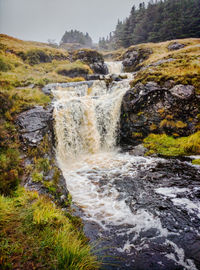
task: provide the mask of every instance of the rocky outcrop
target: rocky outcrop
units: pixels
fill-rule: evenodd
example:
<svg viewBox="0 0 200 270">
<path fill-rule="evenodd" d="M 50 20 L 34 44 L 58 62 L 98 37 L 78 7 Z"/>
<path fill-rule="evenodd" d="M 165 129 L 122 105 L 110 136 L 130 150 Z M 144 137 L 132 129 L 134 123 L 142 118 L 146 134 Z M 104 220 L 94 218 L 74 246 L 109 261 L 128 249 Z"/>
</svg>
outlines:
<svg viewBox="0 0 200 270">
<path fill-rule="evenodd" d="M 25 187 L 32 190 L 36 190 L 40 193 L 47 194 L 58 201 L 59 203 L 64 204 L 67 199 L 67 195 L 68 193 L 65 180 L 59 168 L 55 159 L 55 139 L 53 125 L 53 110 L 52 106 L 48 106 L 46 109 L 41 106 L 37 106 L 33 108 L 20 114 L 17 119 L 16 122 L 19 127 L 19 132 L 22 143 L 22 150 L 24 153 L 23 157 L 25 170 L 29 168 L 26 174 L 27 176 L 24 182 Z"/>
<path fill-rule="evenodd" d="M 145 65 L 145 66 L 141 68 L 141 70 L 145 70 L 149 68 L 150 67 L 156 67 L 165 63 L 169 63 L 175 61 L 175 59 L 171 58 L 167 58 L 169 59 L 162 59 L 152 63 L 148 65 Z"/>
<path fill-rule="evenodd" d="M 142 141 L 147 136 L 151 133 L 165 133 L 168 135 L 172 135 L 176 137 L 181 136 L 187 136 L 197 131 L 200 123 L 200 119 L 199 115 L 200 111 L 200 97 L 195 94 L 194 87 L 190 85 L 176 85 L 171 81 L 165 83 L 165 87 L 160 87 L 156 82 L 148 82 L 146 85 L 139 83 L 125 94 L 122 104 L 121 123 L 121 144 L 129 144 L 136 145 Z"/>
<path fill-rule="evenodd" d="M 22 113 L 18 116 L 17 123 L 20 127 L 20 132 L 23 142 L 29 146 L 37 146 L 42 140 L 46 134 L 52 139 L 53 132 L 52 123 L 53 119 L 52 115 L 53 109 L 50 105 L 47 109 L 45 109 L 41 106 L 37 106 L 34 108 L 29 110 Z"/>
<path fill-rule="evenodd" d="M 185 47 L 185 45 L 178 42 L 172 42 L 174 43 L 170 43 L 168 47 L 168 49 L 169 51 L 178 50 Z"/>
<path fill-rule="evenodd" d="M 80 60 L 85 63 L 88 64 L 93 71 L 93 72 L 97 74 L 101 74 L 105 75 L 108 74 L 108 69 L 105 63 L 104 62 L 103 56 L 101 54 L 94 50 L 84 49 L 80 49 L 82 50 L 75 51 L 72 58 L 74 59 L 72 60 Z"/>
<path fill-rule="evenodd" d="M 144 49 L 132 47 L 130 47 L 123 55 L 122 57 L 123 61 L 122 63 L 124 67 L 124 71 L 127 72 L 133 72 L 139 70 L 142 66 L 142 62 L 148 58 L 148 57 L 152 52 L 152 50 L 150 49 Z"/>
<path fill-rule="evenodd" d="M 62 68 L 64 69 L 59 69 L 57 72 L 58 74 L 72 78 L 81 77 L 85 78 L 86 79 L 87 79 L 89 72 L 89 70 L 88 69 L 80 68 L 75 68 L 67 70 L 68 69 Z"/>
</svg>

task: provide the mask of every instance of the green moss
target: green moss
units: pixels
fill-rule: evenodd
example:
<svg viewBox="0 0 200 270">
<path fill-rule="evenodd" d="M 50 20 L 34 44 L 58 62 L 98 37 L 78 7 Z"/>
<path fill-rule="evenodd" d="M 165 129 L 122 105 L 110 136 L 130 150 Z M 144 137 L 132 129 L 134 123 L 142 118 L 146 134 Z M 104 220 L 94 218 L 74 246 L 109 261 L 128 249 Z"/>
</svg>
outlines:
<svg viewBox="0 0 200 270">
<path fill-rule="evenodd" d="M 0 56 L 0 71 L 5 72 L 9 71 L 12 67 L 10 67 L 12 66 L 8 63 Z"/>
<path fill-rule="evenodd" d="M 156 153 L 161 155 L 168 156 L 179 156 L 190 155 L 195 154 L 196 155 L 200 154 L 200 132 L 197 132 L 187 137 L 183 137 L 179 138 L 176 139 L 172 137 L 165 134 L 160 134 L 162 135 L 156 134 L 151 134 L 146 138 L 144 140 L 144 146 L 149 149 L 148 155 L 149 154 Z"/>
<path fill-rule="evenodd" d="M 36 169 L 40 170 L 38 171 L 44 171 L 42 172 L 46 173 L 51 169 L 50 162 L 48 158 L 38 158 L 40 159 L 35 159 L 35 165 Z"/>
<path fill-rule="evenodd" d="M 150 130 L 153 131 L 154 131 L 158 128 L 157 127 L 153 122 L 150 126 Z"/>
<path fill-rule="evenodd" d="M 180 129 L 188 127 L 187 126 L 187 124 L 182 122 L 183 121 L 177 121 L 176 124 L 176 128 L 180 128 Z"/>
<path fill-rule="evenodd" d="M 2 148 L 0 151 L 0 194 L 9 195 L 13 193 L 13 190 L 15 190 L 20 180 L 20 175 L 22 174 L 21 163 L 19 152 L 18 150 L 14 149 L 8 149 Z"/>
<path fill-rule="evenodd" d="M 93 256 L 87 243 L 87 241 L 82 232 L 79 232 L 73 222 L 58 208 L 47 198 L 43 196 L 40 196 L 35 192 L 26 191 L 20 187 L 16 192 L 14 197 L 10 198 L 0 197 L 0 263 L 1 269 L 53 269 L 88 270 L 97 269 L 99 265 L 96 260 L 96 256 Z"/>
<path fill-rule="evenodd" d="M 33 183 L 34 182 L 42 182 L 43 178 L 43 174 L 36 171 L 34 171 L 31 175 Z"/>
<path fill-rule="evenodd" d="M 160 128 L 175 128 L 176 126 L 176 125 L 175 121 L 166 119 L 163 119 L 160 123 Z"/>
<path fill-rule="evenodd" d="M 160 126 L 161 128 L 165 128 L 170 129 L 168 128 L 175 129 L 182 129 L 187 127 L 187 124 L 182 122 L 183 121 L 176 121 L 172 120 L 173 118 L 173 116 L 167 115 L 165 119 L 164 119 L 160 122 Z"/>
<path fill-rule="evenodd" d="M 132 135 L 132 137 L 141 138 L 143 137 L 143 134 L 138 132 L 133 132 Z"/>
<path fill-rule="evenodd" d="M 200 165 L 200 159 L 194 159 L 192 162 L 192 164 L 196 165 Z"/>
</svg>

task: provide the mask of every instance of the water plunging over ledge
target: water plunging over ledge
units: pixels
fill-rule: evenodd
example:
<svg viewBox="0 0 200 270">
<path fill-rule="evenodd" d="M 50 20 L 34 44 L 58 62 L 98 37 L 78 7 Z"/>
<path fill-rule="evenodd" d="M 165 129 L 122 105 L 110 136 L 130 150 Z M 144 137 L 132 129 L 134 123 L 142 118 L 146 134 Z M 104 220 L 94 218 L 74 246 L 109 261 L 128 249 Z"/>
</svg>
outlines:
<svg viewBox="0 0 200 270">
<path fill-rule="evenodd" d="M 198 195 L 196 197 L 191 195 L 200 192 L 200 186 L 197 180 L 200 173 L 196 168 L 184 163 L 174 161 L 172 166 L 171 161 L 167 161 L 163 159 L 134 156 L 127 153 L 120 153 L 116 145 L 121 111 L 121 103 L 124 95 L 129 89 L 130 78 L 117 82 L 113 82 L 109 87 L 104 80 L 77 83 L 61 84 L 52 91 L 55 98 L 54 108 L 55 126 L 57 141 L 57 159 L 65 177 L 68 189 L 72 196 L 74 203 L 83 209 L 83 220 L 89 224 L 96 224 L 94 240 L 102 239 L 99 247 L 108 248 L 107 252 L 114 257 L 110 260 L 115 266 L 108 265 L 106 269 L 142 269 L 146 270 L 165 269 L 199 269 L 198 255 L 191 255 L 184 238 L 186 226 L 188 232 L 192 231 L 194 239 L 200 237 L 199 223 L 200 215 Z M 109 62 L 108 66 L 110 73 L 122 73 L 122 62 Z M 182 187 L 182 182 L 190 176 L 192 170 L 194 174 L 193 179 L 196 185 L 192 185 L 189 181 Z M 182 171 L 182 175 L 173 172 L 172 167 L 181 171 L 186 167 L 186 172 Z M 183 210 L 187 212 L 182 217 L 179 212 Z M 200 241 L 195 241 L 196 246 L 200 248 Z"/>
</svg>

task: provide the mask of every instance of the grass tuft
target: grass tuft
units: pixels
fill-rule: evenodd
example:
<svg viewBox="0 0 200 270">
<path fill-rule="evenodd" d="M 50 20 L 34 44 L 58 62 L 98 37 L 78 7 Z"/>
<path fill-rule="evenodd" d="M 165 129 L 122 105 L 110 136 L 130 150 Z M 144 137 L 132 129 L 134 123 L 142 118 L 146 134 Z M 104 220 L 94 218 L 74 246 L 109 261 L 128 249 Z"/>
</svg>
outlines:
<svg viewBox="0 0 200 270">
<path fill-rule="evenodd" d="M 187 137 L 176 138 L 176 139 L 171 136 L 167 136 L 166 134 L 151 134 L 146 138 L 144 140 L 144 145 L 149 151 L 147 154 L 151 155 L 156 153 L 160 155 L 167 156 L 176 156 L 195 155 L 199 155 L 200 153 L 200 131 L 197 132 Z"/>
<path fill-rule="evenodd" d="M 22 188 L 20 188 L 15 192 L 15 196 L 11 198 L 2 196 L 0 196 L 0 265 L 1 269 L 58 269 L 81 270 L 90 270 L 98 269 L 99 264 L 94 255 L 92 255 L 90 248 L 87 243 L 87 240 L 82 233 L 77 231 L 70 219 L 65 216 L 64 212 L 59 209 L 47 198 L 43 196 L 39 196 L 37 192 L 30 191 L 26 191 Z"/>
</svg>

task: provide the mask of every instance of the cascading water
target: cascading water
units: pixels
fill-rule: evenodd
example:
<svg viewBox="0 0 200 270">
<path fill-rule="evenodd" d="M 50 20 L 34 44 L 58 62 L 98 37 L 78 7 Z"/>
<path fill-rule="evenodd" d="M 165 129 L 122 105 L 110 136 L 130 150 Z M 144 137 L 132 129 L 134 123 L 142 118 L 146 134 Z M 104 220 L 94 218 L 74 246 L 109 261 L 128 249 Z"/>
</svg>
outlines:
<svg viewBox="0 0 200 270">
<path fill-rule="evenodd" d="M 110 60 L 110 62 L 106 62 L 106 64 L 108 68 L 109 74 L 121 74 L 123 72 L 123 68 L 122 61 L 111 62 Z"/>
<path fill-rule="evenodd" d="M 52 91 L 55 98 L 54 107 L 55 127 L 57 139 L 57 158 L 73 200 L 83 211 L 82 219 L 86 222 L 98 224 L 97 240 L 104 239 L 100 246 L 112 245 L 108 252 L 114 256 L 122 256 L 126 262 L 118 263 L 118 268 L 109 266 L 105 269 L 186 269 L 197 269 L 190 256 L 186 257 L 184 249 L 175 240 L 177 235 L 181 235 L 182 228 L 174 229 L 169 229 L 163 220 L 163 217 L 148 197 L 154 198 L 158 201 L 162 196 L 175 204 L 175 199 L 190 189 L 169 189 L 167 195 L 163 193 L 165 180 L 158 184 L 157 189 L 151 181 L 146 185 L 146 180 L 153 175 L 152 171 L 156 171 L 158 179 L 161 172 L 157 168 L 161 164 L 165 167 L 166 161 L 162 159 L 133 156 L 127 153 L 120 153 L 116 147 L 117 133 L 120 117 L 121 102 L 124 94 L 129 89 L 130 78 L 117 82 L 113 82 L 109 87 L 104 80 L 64 84 L 58 84 Z M 110 73 L 117 73 L 122 71 L 122 62 L 110 62 L 108 66 Z M 146 252 L 152 252 L 152 266 L 148 268 L 145 264 Z M 195 228 L 196 234 L 200 235 L 199 228 Z M 171 201 L 168 196 L 170 192 L 173 196 Z M 179 208 L 184 206 L 179 199 Z M 190 224 L 190 228 L 194 228 L 194 224 Z M 195 207 L 194 214 L 198 211 Z M 171 214 L 166 212 L 166 216 Z M 144 257 L 140 257 L 142 253 Z"/>
</svg>

